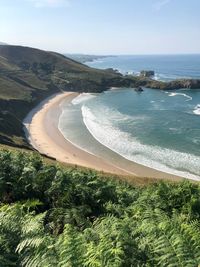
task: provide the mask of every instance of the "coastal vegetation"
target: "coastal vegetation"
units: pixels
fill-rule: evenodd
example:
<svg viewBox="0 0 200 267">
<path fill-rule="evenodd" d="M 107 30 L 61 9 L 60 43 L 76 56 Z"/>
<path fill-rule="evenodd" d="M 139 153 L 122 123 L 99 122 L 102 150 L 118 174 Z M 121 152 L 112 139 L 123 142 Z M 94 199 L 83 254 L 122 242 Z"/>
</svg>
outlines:
<svg viewBox="0 0 200 267">
<path fill-rule="evenodd" d="M 179 183 L 161 182 L 144 186 L 138 186 L 104 176 L 99 174 L 94 171 L 75 168 L 66 168 L 53 164 L 45 164 L 40 156 L 34 153 L 11 152 L 3 149 L 0 153 L 0 245 L 0 260 L 1 266 L 8 267 L 15 266 L 40 267 L 55 266 L 94 267 L 167 266 L 186 266 L 197 267 L 200 263 L 200 184 L 187 181 Z"/>
</svg>

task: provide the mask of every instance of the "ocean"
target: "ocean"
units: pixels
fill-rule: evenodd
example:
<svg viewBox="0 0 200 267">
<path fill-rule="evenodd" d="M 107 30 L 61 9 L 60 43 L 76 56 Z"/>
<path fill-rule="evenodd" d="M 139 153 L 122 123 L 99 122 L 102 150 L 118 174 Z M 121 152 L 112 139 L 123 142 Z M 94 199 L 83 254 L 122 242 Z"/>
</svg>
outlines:
<svg viewBox="0 0 200 267">
<path fill-rule="evenodd" d="M 158 80 L 168 81 L 176 79 L 185 78 L 200 78 L 200 55 L 151 55 L 143 56 L 138 55 L 136 56 L 123 56 L 109 57 L 98 60 L 92 62 L 88 62 L 89 66 L 98 68 L 102 69 L 109 68 L 113 68 L 118 70 L 123 74 L 127 73 L 134 74 L 138 75 L 141 70 L 155 70 L 155 79 Z"/>
<path fill-rule="evenodd" d="M 164 91 L 145 88 L 144 92 L 140 93 L 128 88 L 121 88 L 119 89 L 106 91 L 100 94 L 91 94 L 85 93 L 78 96 L 70 102 L 67 101 L 62 104 L 62 113 L 59 120 L 59 128 L 65 138 L 77 146 L 90 153 L 106 159 L 122 168 L 128 169 L 132 161 L 152 168 L 191 179 L 200 180 L 200 89 L 190 90 Z M 97 68 L 115 68 L 124 73 L 128 72 L 137 74 L 141 69 L 150 70 L 154 70 L 156 79 L 168 81 L 177 78 L 200 78 L 200 55 L 182 55 L 177 56 L 121 56 L 104 58 L 87 64 Z"/>
</svg>

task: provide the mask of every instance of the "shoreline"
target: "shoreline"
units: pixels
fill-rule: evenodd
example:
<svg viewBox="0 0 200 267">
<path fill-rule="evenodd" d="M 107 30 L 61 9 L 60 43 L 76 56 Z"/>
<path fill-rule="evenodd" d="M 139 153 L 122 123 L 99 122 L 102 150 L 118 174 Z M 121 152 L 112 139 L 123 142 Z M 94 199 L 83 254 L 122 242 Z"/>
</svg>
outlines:
<svg viewBox="0 0 200 267">
<path fill-rule="evenodd" d="M 60 106 L 66 98 L 71 100 L 76 97 L 80 93 L 68 92 L 63 93 L 54 94 L 43 101 L 37 106 L 28 114 L 24 120 L 24 128 L 26 135 L 26 137 L 31 145 L 40 153 L 56 159 L 57 161 L 74 165 L 78 165 L 98 170 L 99 171 L 107 172 L 115 174 L 130 175 L 130 173 L 108 163 L 102 159 L 95 156 L 73 145 L 70 141 L 66 140 L 59 130 L 58 127 L 58 123 L 59 117 L 62 112 Z"/>
<path fill-rule="evenodd" d="M 98 171 L 120 175 L 126 175 L 135 177 L 139 177 L 163 179 L 177 181 L 184 178 L 147 167 L 131 161 L 130 163 L 132 168 L 128 169 L 122 168 L 121 167 L 83 150 L 73 144 L 69 141 L 65 139 L 58 128 L 59 117 L 60 117 L 62 111 L 60 106 L 66 99 L 70 101 L 80 93 L 70 92 L 65 92 L 52 95 L 43 101 L 31 111 L 29 113 L 24 120 L 24 128 L 26 137 L 31 145 L 40 153 L 56 159 L 57 161 L 74 165 L 79 165 L 85 167 L 94 169 Z"/>
</svg>

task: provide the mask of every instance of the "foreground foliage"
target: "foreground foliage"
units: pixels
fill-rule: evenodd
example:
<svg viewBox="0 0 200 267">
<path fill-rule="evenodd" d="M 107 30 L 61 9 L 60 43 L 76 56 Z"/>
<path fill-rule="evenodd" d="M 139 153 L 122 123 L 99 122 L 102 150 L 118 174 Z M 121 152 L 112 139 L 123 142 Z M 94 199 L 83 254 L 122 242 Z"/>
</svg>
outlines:
<svg viewBox="0 0 200 267">
<path fill-rule="evenodd" d="M 175 184 L 162 182 L 144 187 L 135 187 L 125 183 L 101 177 L 95 172 L 68 168 L 64 169 L 54 165 L 45 165 L 37 154 L 31 154 L 3 151 L 0 154 L 0 266 L 5 267 L 15 266 L 38 267 L 120 267 L 142 266 L 191 267 L 200 265 L 200 186 L 186 181 Z"/>
</svg>

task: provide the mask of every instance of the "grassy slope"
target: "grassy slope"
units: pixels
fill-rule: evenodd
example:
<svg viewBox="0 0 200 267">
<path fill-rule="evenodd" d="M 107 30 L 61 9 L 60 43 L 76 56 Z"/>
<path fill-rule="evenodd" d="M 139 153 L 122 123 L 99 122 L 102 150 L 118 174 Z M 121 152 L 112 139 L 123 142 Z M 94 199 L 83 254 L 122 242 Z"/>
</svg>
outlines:
<svg viewBox="0 0 200 267">
<path fill-rule="evenodd" d="M 31 108 L 44 98 L 56 92 L 65 90 L 80 91 L 87 91 L 100 92 L 108 85 L 112 84 L 115 79 L 118 81 L 122 79 L 121 76 L 114 73 L 90 68 L 82 64 L 56 53 L 43 51 L 36 49 L 26 47 L 14 46 L 0 46 L 0 143 L 8 144 L 12 146 L 27 146 L 22 129 L 22 120 Z"/>
</svg>

